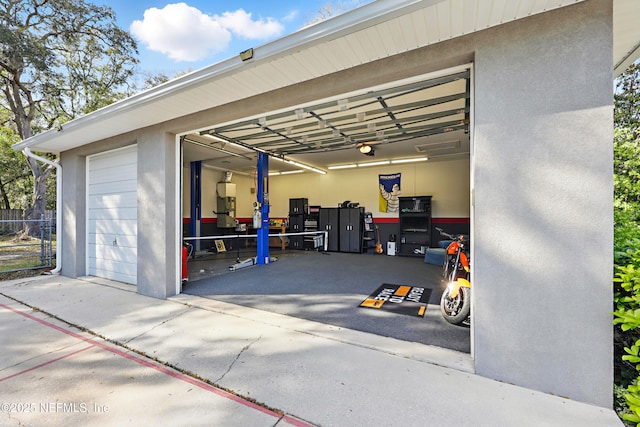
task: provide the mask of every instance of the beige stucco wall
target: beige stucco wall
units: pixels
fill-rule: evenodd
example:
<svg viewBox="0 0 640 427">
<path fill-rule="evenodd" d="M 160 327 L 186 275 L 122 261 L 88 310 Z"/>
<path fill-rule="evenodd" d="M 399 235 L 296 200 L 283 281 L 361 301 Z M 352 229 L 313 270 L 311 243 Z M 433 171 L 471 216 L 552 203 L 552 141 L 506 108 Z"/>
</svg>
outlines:
<svg viewBox="0 0 640 427">
<path fill-rule="evenodd" d="M 288 217 L 289 198 L 307 197 L 310 204 L 326 207 L 335 207 L 346 200 L 358 202 L 378 218 L 397 218 L 398 214 L 382 212 L 378 210 L 378 174 L 402 173 L 402 196 L 413 196 L 432 195 L 433 217 L 460 218 L 468 218 L 470 210 L 470 159 L 429 162 L 411 164 L 329 171 L 326 175 L 309 172 L 300 174 L 270 177 L 270 216 L 277 218 Z M 253 176 L 234 174 L 231 181 L 237 185 L 236 208 L 238 218 L 251 218 L 256 195 L 250 191 L 255 185 Z M 204 218 L 215 218 L 216 203 L 215 192 L 215 184 L 222 180 L 224 172 L 204 167 L 202 171 L 202 213 Z M 183 190 L 183 214 L 186 219 L 190 216 L 190 175 L 189 168 L 185 168 Z"/>
</svg>

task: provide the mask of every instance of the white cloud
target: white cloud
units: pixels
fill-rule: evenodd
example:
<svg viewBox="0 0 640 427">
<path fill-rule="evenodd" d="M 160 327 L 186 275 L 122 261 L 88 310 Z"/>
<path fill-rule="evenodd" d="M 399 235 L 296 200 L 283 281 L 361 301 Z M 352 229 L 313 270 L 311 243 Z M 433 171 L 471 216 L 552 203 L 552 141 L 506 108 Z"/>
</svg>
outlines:
<svg viewBox="0 0 640 427">
<path fill-rule="evenodd" d="M 251 14 L 240 9 L 234 12 L 225 12 L 220 16 L 216 15 L 212 16 L 204 14 L 199 10 L 184 3 L 168 4 L 163 9 L 153 8 L 145 10 L 143 21 L 137 20 L 131 23 L 130 32 L 151 50 L 166 54 L 172 59 L 178 61 L 196 61 L 204 59 L 211 54 L 221 52 L 227 49 L 232 39 L 232 34 L 248 39 L 264 39 L 280 35 L 285 27 L 277 21 L 271 18 L 252 20 Z"/>
<path fill-rule="evenodd" d="M 284 26 L 272 18 L 261 19 L 256 21 L 252 20 L 252 14 L 240 9 L 233 12 L 226 12 L 221 16 L 215 17 L 223 26 L 239 36 L 248 39 L 264 39 L 279 35 L 283 32 Z"/>
</svg>

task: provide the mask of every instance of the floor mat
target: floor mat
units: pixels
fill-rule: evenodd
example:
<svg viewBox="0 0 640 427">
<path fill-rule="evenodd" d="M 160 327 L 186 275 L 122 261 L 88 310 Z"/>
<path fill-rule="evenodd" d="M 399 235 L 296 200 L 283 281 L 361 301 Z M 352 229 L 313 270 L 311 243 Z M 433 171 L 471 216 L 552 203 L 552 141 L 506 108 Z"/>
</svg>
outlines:
<svg viewBox="0 0 640 427">
<path fill-rule="evenodd" d="M 361 303 L 359 307 L 378 309 L 400 314 L 411 315 L 422 317 L 424 316 L 432 289 L 405 285 L 388 284 L 384 283 L 373 292 Z"/>
</svg>

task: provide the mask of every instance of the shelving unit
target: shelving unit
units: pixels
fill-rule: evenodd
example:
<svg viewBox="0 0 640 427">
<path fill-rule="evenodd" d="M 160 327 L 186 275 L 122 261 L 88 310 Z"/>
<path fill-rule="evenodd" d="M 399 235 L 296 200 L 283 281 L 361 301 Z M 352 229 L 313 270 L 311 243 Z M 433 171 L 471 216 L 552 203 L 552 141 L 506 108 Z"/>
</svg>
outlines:
<svg viewBox="0 0 640 427">
<path fill-rule="evenodd" d="M 362 234 L 362 253 L 368 253 L 369 249 L 375 251 L 376 247 L 376 239 L 372 212 L 365 212 L 364 217 L 364 226 Z"/>
<path fill-rule="evenodd" d="M 399 207 L 400 211 L 399 216 L 400 234 L 398 254 L 405 256 L 424 256 L 426 249 L 429 245 L 431 240 L 431 196 L 418 196 L 414 197 L 399 197 Z"/>
</svg>

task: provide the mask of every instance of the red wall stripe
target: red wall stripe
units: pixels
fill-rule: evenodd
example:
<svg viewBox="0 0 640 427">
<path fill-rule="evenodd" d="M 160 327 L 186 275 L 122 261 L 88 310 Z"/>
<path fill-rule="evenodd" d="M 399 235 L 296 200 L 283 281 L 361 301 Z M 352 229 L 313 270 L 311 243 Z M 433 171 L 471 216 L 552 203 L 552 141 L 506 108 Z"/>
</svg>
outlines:
<svg viewBox="0 0 640 427">
<path fill-rule="evenodd" d="M 463 218 L 441 217 L 435 217 L 431 219 L 433 224 L 470 224 L 470 218 Z M 374 222 L 380 224 L 395 224 L 399 223 L 399 218 L 380 217 L 378 218 L 374 217 Z M 202 218 L 202 223 L 217 223 L 217 218 Z M 240 223 L 252 223 L 252 218 L 237 218 Z M 183 218 L 183 224 L 190 224 L 190 218 Z M 287 218 L 274 218 L 284 220 Z"/>
</svg>

